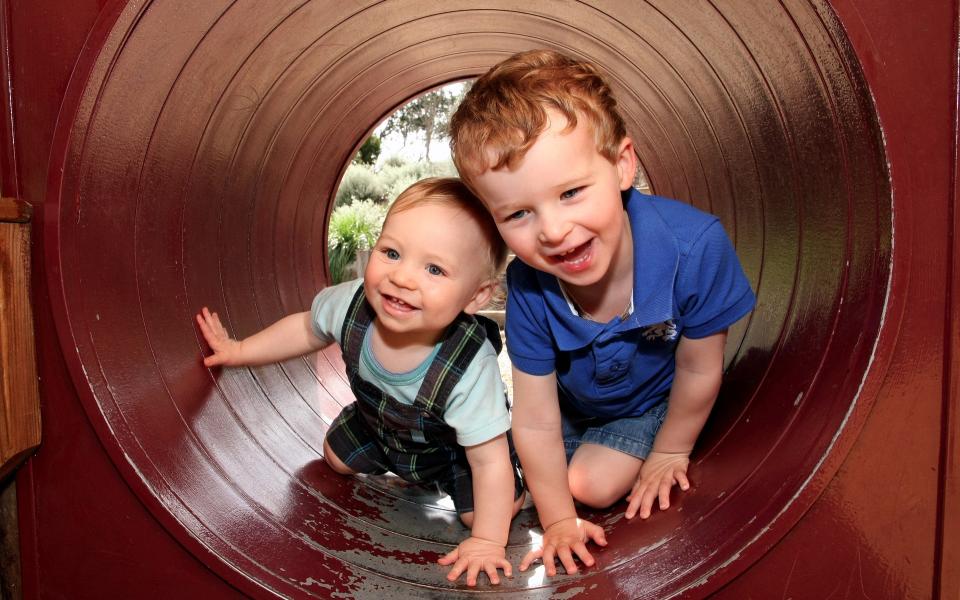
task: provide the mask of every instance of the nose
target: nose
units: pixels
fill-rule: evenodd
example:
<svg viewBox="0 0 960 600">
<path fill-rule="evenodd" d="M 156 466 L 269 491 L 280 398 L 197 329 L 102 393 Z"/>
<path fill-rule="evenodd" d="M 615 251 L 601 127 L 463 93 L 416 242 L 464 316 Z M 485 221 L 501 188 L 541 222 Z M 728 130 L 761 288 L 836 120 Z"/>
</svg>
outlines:
<svg viewBox="0 0 960 600">
<path fill-rule="evenodd" d="M 544 213 L 539 214 L 540 229 L 538 237 L 540 243 L 544 245 L 556 245 L 562 242 L 570 231 L 572 227 L 571 223 L 556 212 Z"/>
<path fill-rule="evenodd" d="M 415 285 L 415 278 L 408 263 L 404 262 L 400 262 L 390 271 L 389 278 L 392 284 L 400 288 L 407 289 L 413 289 Z"/>
</svg>

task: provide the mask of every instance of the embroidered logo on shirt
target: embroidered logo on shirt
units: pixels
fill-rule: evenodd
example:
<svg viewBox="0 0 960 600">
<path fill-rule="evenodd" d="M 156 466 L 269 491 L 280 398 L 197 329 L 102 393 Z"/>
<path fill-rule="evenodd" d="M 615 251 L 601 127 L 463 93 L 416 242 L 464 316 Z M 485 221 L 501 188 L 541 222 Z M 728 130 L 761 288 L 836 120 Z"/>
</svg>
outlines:
<svg viewBox="0 0 960 600">
<path fill-rule="evenodd" d="M 677 330 L 676 325 L 672 319 L 646 327 L 642 332 L 643 337 L 648 341 L 654 341 L 658 340 L 669 341 L 673 341 L 677 339 Z"/>
</svg>

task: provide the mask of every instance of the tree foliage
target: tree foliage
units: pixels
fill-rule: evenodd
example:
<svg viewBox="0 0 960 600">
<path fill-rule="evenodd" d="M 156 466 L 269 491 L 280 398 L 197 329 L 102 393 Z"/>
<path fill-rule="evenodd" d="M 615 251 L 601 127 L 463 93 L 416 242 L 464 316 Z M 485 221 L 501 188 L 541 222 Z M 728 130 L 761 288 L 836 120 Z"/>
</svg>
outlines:
<svg viewBox="0 0 960 600">
<path fill-rule="evenodd" d="M 379 136 L 374 135 L 367 138 L 358 150 L 352 162 L 356 164 L 374 165 L 376 162 L 381 152 L 381 140 Z"/>
<path fill-rule="evenodd" d="M 468 84 L 459 86 L 446 86 L 421 95 L 399 109 L 387 119 L 383 129 L 383 136 L 395 132 L 401 134 L 405 146 L 409 135 L 423 131 L 425 152 L 424 160 L 430 161 L 430 147 L 432 142 L 448 139 L 448 128 L 451 115 L 469 88 Z"/>
</svg>

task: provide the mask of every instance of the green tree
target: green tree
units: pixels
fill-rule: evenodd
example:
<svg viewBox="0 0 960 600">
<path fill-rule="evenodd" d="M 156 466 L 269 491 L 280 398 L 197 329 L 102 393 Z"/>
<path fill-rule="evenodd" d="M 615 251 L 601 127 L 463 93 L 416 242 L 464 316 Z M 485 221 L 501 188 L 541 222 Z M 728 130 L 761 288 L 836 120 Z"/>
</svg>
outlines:
<svg viewBox="0 0 960 600">
<path fill-rule="evenodd" d="M 410 134 L 422 131 L 425 139 L 425 151 L 424 160 L 430 161 L 430 147 L 433 141 L 440 141 L 448 138 L 448 129 L 450 117 L 470 86 L 461 84 L 442 87 L 419 96 L 396 111 L 386 122 L 383 129 L 383 136 L 395 132 L 401 134 L 404 146 Z"/>
<path fill-rule="evenodd" d="M 374 165 L 376 162 L 381 152 L 381 141 L 380 137 L 374 135 L 367 138 L 357 152 L 352 162 L 356 164 Z"/>
</svg>

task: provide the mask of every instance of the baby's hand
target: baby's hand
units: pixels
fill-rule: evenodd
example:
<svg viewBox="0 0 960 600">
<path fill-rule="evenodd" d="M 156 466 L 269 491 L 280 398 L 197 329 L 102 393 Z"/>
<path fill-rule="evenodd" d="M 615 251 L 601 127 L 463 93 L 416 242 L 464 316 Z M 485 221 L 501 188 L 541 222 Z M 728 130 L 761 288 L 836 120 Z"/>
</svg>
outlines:
<svg viewBox="0 0 960 600">
<path fill-rule="evenodd" d="M 477 582 L 477 577 L 481 569 L 486 573 L 492 584 L 500 584 L 498 569 L 502 569 L 507 577 L 512 577 L 512 567 L 505 557 L 505 548 L 502 544 L 476 537 L 469 537 L 456 548 L 438 560 L 439 564 L 444 566 L 453 565 L 447 576 L 448 581 L 455 581 L 466 571 L 468 586 L 475 586 Z"/>
<path fill-rule="evenodd" d="M 195 316 L 201 332 L 214 354 L 205 357 L 203 361 L 205 366 L 210 367 L 220 365 L 235 365 L 238 359 L 240 342 L 232 339 L 222 325 L 217 314 L 209 311 L 205 306 L 199 314 Z"/>
<path fill-rule="evenodd" d="M 686 491 L 690 486 L 686 473 L 689 463 L 689 454 L 683 453 L 663 453 L 652 451 L 642 466 L 637 480 L 627 498 L 629 502 L 625 515 L 629 519 L 637 515 L 639 509 L 639 515 L 643 520 L 650 516 L 654 500 L 659 496 L 659 509 L 664 510 L 670 507 L 669 497 L 671 489 L 675 483 L 679 485 L 680 489 Z"/>
<path fill-rule="evenodd" d="M 532 550 L 525 555 L 519 566 L 520 571 L 525 571 L 534 560 L 542 558 L 548 576 L 556 576 L 556 570 L 555 559 L 559 559 L 568 574 L 574 574 L 578 571 L 574 558 L 574 554 L 588 567 L 593 565 L 595 561 L 586 546 L 586 542 L 592 540 L 600 546 L 607 545 L 604 530 L 599 526 L 573 516 L 556 522 L 545 529 L 542 540 L 542 547 Z"/>
</svg>

